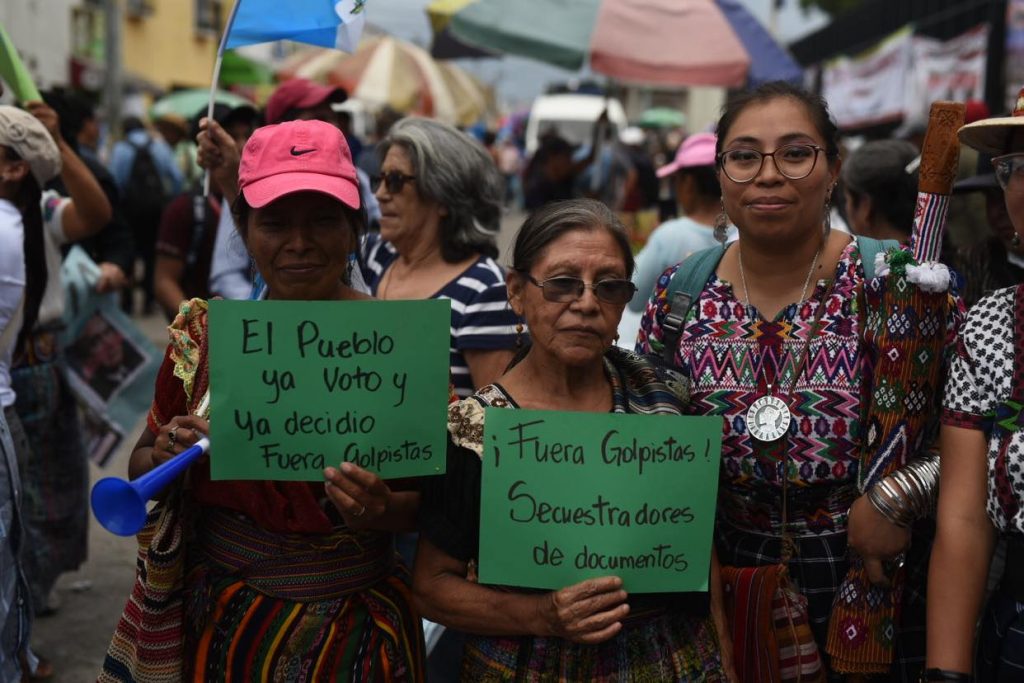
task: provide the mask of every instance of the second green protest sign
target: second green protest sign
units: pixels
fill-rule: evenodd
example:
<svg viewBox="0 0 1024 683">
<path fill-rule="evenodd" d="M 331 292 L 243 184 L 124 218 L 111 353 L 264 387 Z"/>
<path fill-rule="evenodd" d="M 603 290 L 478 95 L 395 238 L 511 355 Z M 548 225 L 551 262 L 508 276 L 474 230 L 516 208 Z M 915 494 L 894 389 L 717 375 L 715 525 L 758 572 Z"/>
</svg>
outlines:
<svg viewBox="0 0 1024 683">
<path fill-rule="evenodd" d="M 479 565 L 480 582 L 555 590 L 592 577 L 615 575 L 621 577 L 628 592 L 707 591 L 719 468 L 722 426 L 721 418 L 540 411 L 492 408 L 486 409 L 482 478 Z"/>
<path fill-rule="evenodd" d="M 449 378 L 450 304 L 447 300 L 318 302 L 296 301 L 215 301 L 210 302 L 211 475 L 213 479 L 322 480 L 322 468 L 349 461 L 388 478 L 443 473 L 445 463 L 446 415 Z"/>
</svg>

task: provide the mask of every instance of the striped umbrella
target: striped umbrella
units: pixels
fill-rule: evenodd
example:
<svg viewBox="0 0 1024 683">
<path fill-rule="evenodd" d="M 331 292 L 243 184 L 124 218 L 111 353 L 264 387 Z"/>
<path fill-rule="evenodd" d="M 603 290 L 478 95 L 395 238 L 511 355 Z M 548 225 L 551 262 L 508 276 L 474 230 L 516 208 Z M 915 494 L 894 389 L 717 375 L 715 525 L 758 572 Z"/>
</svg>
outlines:
<svg viewBox="0 0 1024 683">
<path fill-rule="evenodd" d="M 355 53 L 350 55 L 333 50 L 308 49 L 292 56 L 278 72 L 280 78 L 300 77 L 344 87 L 352 97 L 375 107 L 389 106 L 397 111 L 431 117 L 450 124 L 470 125 L 486 113 L 488 104 L 486 90 L 457 66 L 437 62 L 422 48 L 390 36 L 377 36 L 364 39 Z"/>
<path fill-rule="evenodd" d="M 569 69 L 579 69 L 587 60 L 593 70 L 620 81 L 673 86 L 710 85 L 737 87 L 749 81 L 800 80 L 802 70 L 737 0 L 474 0 L 436 0 L 428 9 L 436 36 L 443 30 L 469 46 L 529 57 Z"/>
</svg>

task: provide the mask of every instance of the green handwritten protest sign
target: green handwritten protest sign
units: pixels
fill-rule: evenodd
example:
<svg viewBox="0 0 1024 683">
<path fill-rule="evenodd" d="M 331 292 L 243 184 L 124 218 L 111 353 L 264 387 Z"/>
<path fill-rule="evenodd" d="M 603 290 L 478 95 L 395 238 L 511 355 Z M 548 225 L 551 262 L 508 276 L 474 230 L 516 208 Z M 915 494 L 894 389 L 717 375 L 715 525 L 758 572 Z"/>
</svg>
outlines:
<svg viewBox="0 0 1024 683">
<path fill-rule="evenodd" d="M 722 423 L 720 417 L 687 417 L 535 411 L 487 408 L 485 419 L 479 559 L 479 578 L 484 583 L 548 589 L 561 588 L 591 577 L 614 575 L 621 577 L 628 592 L 707 591 L 719 466 Z"/>
<path fill-rule="evenodd" d="M 41 101 L 42 99 L 30 75 L 19 56 L 14 45 L 1 23 L 0 26 L 0 80 L 4 81 L 12 91 L 19 102 Z"/>
<path fill-rule="evenodd" d="M 449 300 L 317 302 L 293 301 L 210 301 L 211 478 L 215 479 L 322 480 L 323 467 L 349 461 L 389 478 L 443 473 L 445 464 L 446 422 L 449 376 L 450 306 Z"/>
</svg>

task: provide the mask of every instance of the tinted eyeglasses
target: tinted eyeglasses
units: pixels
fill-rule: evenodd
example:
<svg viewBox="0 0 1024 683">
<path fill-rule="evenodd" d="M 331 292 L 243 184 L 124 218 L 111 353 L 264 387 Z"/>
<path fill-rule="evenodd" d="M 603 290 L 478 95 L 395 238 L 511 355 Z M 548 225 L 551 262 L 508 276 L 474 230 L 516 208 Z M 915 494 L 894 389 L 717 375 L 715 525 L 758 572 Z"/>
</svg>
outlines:
<svg viewBox="0 0 1024 683">
<path fill-rule="evenodd" d="M 997 181 L 1002 189 L 1009 192 L 1024 192 L 1024 153 L 1015 153 L 993 158 L 992 163 Z"/>
<path fill-rule="evenodd" d="M 591 289 L 599 300 L 611 304 L 622 305 L 628 303 L 632 298 L 637 289 L 634 283 L 627 279 L 615 278 L 606 279 L 593 283 L 588 283 L 579 278 L 567 276 L 558 276 L 539 282 L 529 273 L 523 273 L 531 283 L 542 289 L 542 294 L 545 300 L 553 302 L 564 303 L 574 302 L 582 297 L 586 288 Z"/>
<path fill-rule="evenodd" d="M 807 144 L 791 144 L 780 147 L 769 153 L 747 148 L 732 149 L 721 153 L 718 158 L 723 172 L 735 183 L 747 183 L 755 179 L 762 169 L 765 158 L 771 157 L 779 173 L 793 181 L 808 177 L 815 167 L 818 154 L 824 150 L 819 146 Z"/>
<path fill-rule="evenodd" d="M 375 193 L 383 182 L 389 194 L 397 194 L 401 192 L 404 187 L 406 182 L 417 179 L 412 175 L 406 175 L 399 171 L 390 171 L 371 178 L 371 188 Z"/>
</svg>

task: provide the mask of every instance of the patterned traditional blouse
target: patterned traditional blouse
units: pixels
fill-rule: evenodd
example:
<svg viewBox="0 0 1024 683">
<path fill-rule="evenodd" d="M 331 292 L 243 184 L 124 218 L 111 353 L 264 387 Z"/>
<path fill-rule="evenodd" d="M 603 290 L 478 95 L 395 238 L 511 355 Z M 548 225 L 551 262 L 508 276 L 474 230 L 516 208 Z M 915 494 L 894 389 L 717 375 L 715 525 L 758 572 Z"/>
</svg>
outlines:
<svg viewBox="0 0 1024 683">
<path fill-rule="evenodd" d="M 956 356 L 951 367 L 945 393 L 943 423 L 952 426 L 982 430 L 988 432 L 988 514 L 999 531 L 1024 533 L 1024 431 L 1002 428 L 997 412 L 1001 403 L 1011 398 L 1013 371 L 1024 371 L 1021 358 L 1014 362 L 1014 336 L 1024 335 L 1024 297 L 1016 297 L 1016 286 L 995 291 L 983 298 L 972 308 L 959 338 Z"/>
<path fill-rule="evenodd" d="M 826 280 L 819 280 L 807 300 L 786 306 L 772 322 L 738 300 L 731 285 L 713 274 L 689 314 L 674 360 L 693 377 L 691 413 L 724 416 L 722 493 L 738 502 L 762 498 L 774 518 L 781 478 L 781 440 L 768 444 L 754 440 L 748 433 L 745 417 L 750 404 L 768 393 L 767 384 L 774 384 L 773 394 L 788 402 L 795 416 L 789 428 L 788 474 L 792 495 L 812 491 L 824 498 L 809 507 L 827 512 L 810 525 L 826 531 L 845 525 L 845 514 L 853 495 L 859 463 L 859 438 L 862 396 L 862 356 L 858 293 L 864 275 L 856 242 L 852 241 L 839 258 L 831 291 Z M 662 274 L 642 322 L 637 344 L 638 351 L 661 353 L 667 289 L 678 265 Z M 810 343 L 806 343 L 823 297 L 827 297 L 816 335 Z M 764 514 L 747 510 L 761 519 L 746 521 L 756 528 L 770 528 Z M 794 375 L 806 352 L 805 365 L 794 387 Z"/>
</svg>

